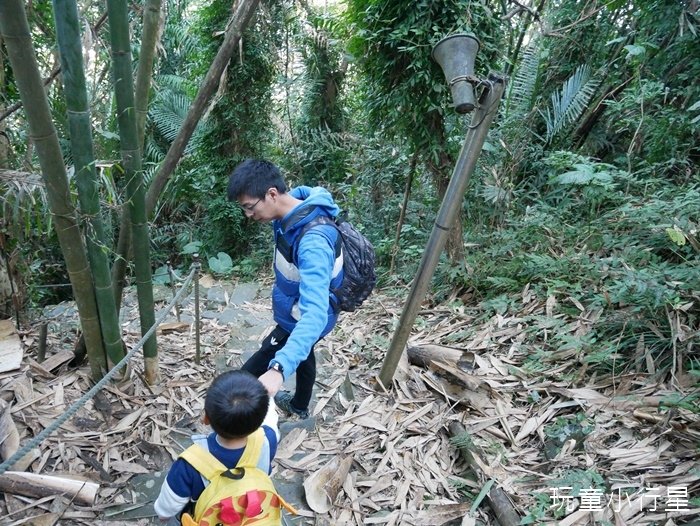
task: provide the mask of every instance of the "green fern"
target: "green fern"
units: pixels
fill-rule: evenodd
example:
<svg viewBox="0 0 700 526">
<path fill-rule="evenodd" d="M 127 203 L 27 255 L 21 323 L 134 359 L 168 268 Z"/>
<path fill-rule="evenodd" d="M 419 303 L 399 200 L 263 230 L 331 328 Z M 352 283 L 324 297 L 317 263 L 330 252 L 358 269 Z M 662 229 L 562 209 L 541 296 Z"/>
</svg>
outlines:
<svg viewBox="0 0 700 526">
<path fill-rule="evenodd" d="M 565 81 L 560 90 L 552 93 L 551 99 L 552 103 L 551 108 L 547 108 L 546 112 L 543 116 L 545 120 L 547 131 L 545 139 L 547 144 L 551 143 L 552 139 L 565 128 L 578 120 L 584 112 L 595 93 L 600 81 L 592 79 L 589 65 L 583 64 L 577 68 L 573 75 Z"/>
<path fill-rule="evenodd" d="M 189 79 L 181 76 L 170 74 L 166 74 L 164 75 L 159 75 L 156 79 L 156 84 L 160 90 L 168 89 L 174 92 L 180 92 L 187 93 L 193 90 L 196 90 L 196 85 Z"/>
</svg>

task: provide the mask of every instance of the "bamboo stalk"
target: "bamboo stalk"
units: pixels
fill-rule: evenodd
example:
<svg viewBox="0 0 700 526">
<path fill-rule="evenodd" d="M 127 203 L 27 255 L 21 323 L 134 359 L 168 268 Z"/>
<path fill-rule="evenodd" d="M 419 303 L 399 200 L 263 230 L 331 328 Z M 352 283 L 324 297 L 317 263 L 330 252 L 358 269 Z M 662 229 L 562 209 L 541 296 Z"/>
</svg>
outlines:
<svg viewBox="0 0 700 526">
<path fill-rule="evenodd" d="M 141 156 L 137 133 L 130 40 L 128 19 L 127 4 L 124 0 L 107 0 L 107 6 L 112 54 L 113 72 L 122 161 L 127 181 L 127 200 L 130 219 L 141 330 L 144 336 L 155 322 L 150 255 L 150 242 L 145 207 L 145 191 L 143 179 Z M 145 377 L 148 383 L 152 384 L 157 380 L 158 366 L 156 332 L 143 345 Z"/>
<path fill-rule="evenodd" d="M 93 379 L 99 379 L 107 366 L 95 299 L 95 293 L 84 244 L 70 195 L 66 172 L 56 130 L 54 126 L 35 55 L 25 11 L 23 0 L 1 0 L 0 5 L 0 28 L 27 117 L 31 138 L 36 148 L 47 193 L 48 202 L 74 294 L 85 340 Z"/>
<path fill-rule="evenodd" d="M 138 144 L 143 153 L 144 139 L 149 97 L 156 46 L 158 40 L 161 8 L 161 0 L 147 0 L 144 5 L 142 34 L 135 88 L 135 101 Z"/>
<path fill-rule="evenodd" d="M 18 472 L 6 471 L 0 478 L 0 491 L 20 495 L 34 497 L 41 497 L 57 495 L 66 495 L 77 503 L 90 506 L 94 504 L 100 484 L 85 480 L 77 480 L 69 478 L 24 472 Z"/>
<path fill-rule="evenodd" d="M 37 362 L 41 364 L 44 360 L 46 355 L 46 351 L 48 331 L 48 322 L 45 321 L 41 323 L 39 336 L 37 356 Z"/>
<path fill-rule="evenodd" d="M 99 319 L 110 368 L 124 357 L 118 314 L 114 303 L 109 263 L 106 252 L 102 248 L 108 244 L 100 214 L 100 207 L 89 109 L 84 69 L 80 25 L 76 0 L 53 0 L 58 45 L 63 74 L 64 91 L 68 112 L 70 139 L 76 173 L 76 183 L 81 210 L 85 219 L 87 251 L 94 282 Z"/>
<path fill-rule="evenodd" d="M 151 183 L 146 196 L 146 218 L 152 214 L 159 197 L 168 179 L 174 171 L 184 151 L 186 146 L 203 114 L 209 100 L 218 87 L 222 75 L 239 43 L 243 32 L 249 23 L 260 0 L 240 0 L 227 26 L 223 42 L 206 75 L 179 131 Z M 128 239 L 129 231 L 123 227 L 128 223 L 128 215 L 122 212 L 122 224 L 117 245 L 117 260 L 114 266 L 112 275 L 115 286 L 115 295 L 118 308 L 121 301 L 121 290 L 123 286 L 130 243 Z"/>
</svg>

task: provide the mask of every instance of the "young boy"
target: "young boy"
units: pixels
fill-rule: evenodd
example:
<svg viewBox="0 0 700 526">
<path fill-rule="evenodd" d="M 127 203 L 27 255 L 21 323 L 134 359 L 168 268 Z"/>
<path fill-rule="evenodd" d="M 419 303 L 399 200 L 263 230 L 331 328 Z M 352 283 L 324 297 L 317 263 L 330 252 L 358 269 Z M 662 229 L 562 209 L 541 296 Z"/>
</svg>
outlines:
<svg viewBox="0 0 700 526">
<path fill-rule="evenodd" d="M 207 392 L 205 401 L 203 422 L 213 429 L 213 433 L 193 437 L 193 441 L 206 449 L 223 464 L 229 468 L 235 467 L 245 448 L 248 436 L 262 426 L 265 434 L 265 439 L 258 463 L 259 469 L 269 474 L 271 470 L 271 462 L 276 452 L 279 435 L 277 427 L 277 414 L 266 389 L 256 377 L 243 370 L 227 371 L 215 378 Z M 189 503 L 196 501 L 205 488 L 204 481 L 199 472 L 183 459 L 178 458 L 173 464 L 163 484 L 158 498 L 154 504 L 154 509 L 160 519 L 164 521 L 181 513 Z"/>
</svg>

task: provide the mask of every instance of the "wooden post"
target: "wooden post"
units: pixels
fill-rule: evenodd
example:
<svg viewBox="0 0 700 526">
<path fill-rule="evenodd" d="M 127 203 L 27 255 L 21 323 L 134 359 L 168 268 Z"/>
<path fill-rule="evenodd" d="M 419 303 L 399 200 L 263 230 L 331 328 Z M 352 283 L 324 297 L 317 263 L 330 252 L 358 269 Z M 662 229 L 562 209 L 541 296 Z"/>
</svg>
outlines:
<svg viewBox="0 0 700 526">
<path fill-rule="evenodd" d="M 40 326 L 37 360 L 40 363 L 44 361 L 46 355 L 47 335 L 48 322 L 44 321 Z"/>
</svg>

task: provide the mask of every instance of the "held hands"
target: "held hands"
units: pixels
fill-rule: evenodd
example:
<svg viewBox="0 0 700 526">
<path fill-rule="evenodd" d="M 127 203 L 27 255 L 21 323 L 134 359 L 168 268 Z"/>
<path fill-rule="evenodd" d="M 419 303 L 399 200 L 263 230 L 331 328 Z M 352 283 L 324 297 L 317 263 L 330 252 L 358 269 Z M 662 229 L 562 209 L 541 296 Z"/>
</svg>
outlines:
<svg viewBox="0 0 700 526">
<path fill-rule="evenodd" d="M 264 385 L 271 397 L 273 396 L 278 392 L 282 386 L 284 380 L 282 374 L 274 369 L 270 369 L 257 379 Z"/>
</svg>

